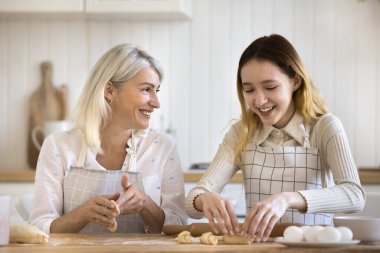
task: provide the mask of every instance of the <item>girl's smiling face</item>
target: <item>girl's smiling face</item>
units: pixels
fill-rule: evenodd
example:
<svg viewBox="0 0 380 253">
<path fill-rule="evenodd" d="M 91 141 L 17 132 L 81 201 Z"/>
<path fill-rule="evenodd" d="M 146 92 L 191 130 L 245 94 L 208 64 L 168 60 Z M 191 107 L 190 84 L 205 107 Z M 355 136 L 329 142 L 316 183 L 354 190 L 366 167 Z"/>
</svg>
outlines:
<svg viewBox="0 0 380 253">
<path fill-rule="evenodd" d="M 243 66 L 240 73 L 242 81 L 243 93 L 244 98 L 247 105 L 253 112 L 259 116 L 263 124 L 267 125 L 271 125 L 277 128 L 281 128 L 285 127 L 292 117 L 295 111 L 295 105 L 292 97 L 294 92 L 299 88 L 300 83 L 288 77 L 278 66 L 267 60 L 252 59 Z"/>
</svg>

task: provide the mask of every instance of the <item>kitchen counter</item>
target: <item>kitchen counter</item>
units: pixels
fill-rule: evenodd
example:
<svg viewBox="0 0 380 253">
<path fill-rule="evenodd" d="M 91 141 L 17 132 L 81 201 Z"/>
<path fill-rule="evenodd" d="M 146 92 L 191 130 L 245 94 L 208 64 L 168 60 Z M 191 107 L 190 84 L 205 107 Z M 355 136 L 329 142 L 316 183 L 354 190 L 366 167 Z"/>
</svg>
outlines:
<svg viewBox="0 0 380 253">
<path fill-rule="evenodd" d="M 25 169 L 23 170 L 0 170 L 0 182 L 34 182 L 35 174 L 35 170 L 30 170 Z M 359 174 L 362 184 L 380 184 L 380 168 L 359 168 Z M 186 171 L 188 172 L 184 172 L 184 178 L 186 183 L 193 182 L 198 182 L 203 174 L 203 172 L 196 171 L 192 172 Z M 232 183 L 240 183 L 244 180 L 241 173 L 236 173 L 231 180 Z"/>
<path fill-rule="evenodd" d="M 11 244 L 5 247 L 0 247 L 0 253 L 24 252 L 33 253 L 42 253 L 46 252 L 59 253 L 74 252 L 78 253 L 123 252 L 137 252 L 141 253 L 148 252 L 242 252 L 261 252 L 265 253 L 284 252 L 290 253 L 295 252 L 300 253 L 304 252 L 313 253 L 321 252 L 322 248 L 316 247 L 302 247 L 304 248 L 288 247 L 274 242 L 260 243 L 256 243 L 249 245 L 216 245 L 186 244 L 178 244 L 173 236 L 167 236 L 156 234 L 111 234 L 52 234 L 48 244 L 42 245 L 20 244 Z M 353 253 L 362 252 L 380 252 L 380 245 L 363 245 L 359 244 L 355 245 L 331 248 L 332 247 L 322 249 L 332 253 L 337 252 L 349 252 Z"/>
</svg>

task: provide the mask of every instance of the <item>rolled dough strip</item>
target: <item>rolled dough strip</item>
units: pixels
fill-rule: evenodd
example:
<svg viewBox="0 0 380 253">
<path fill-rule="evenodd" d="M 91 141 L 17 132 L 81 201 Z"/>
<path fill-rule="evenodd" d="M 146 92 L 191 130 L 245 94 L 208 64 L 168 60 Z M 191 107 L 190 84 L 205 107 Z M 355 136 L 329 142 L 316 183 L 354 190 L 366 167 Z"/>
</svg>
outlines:
<svg viewBox="0 0 380 253">
<path fill-rule="evenodd" d="M 112 226 L 107 228 L 110 232 L 115 232 L 117 229 L 117 223 L 116 218 L 114 218 L 113 223 L 113 225 Z M 118 204 L 113 200 L 110 201 L 113 202 L 115 206 L 115 209 L 118 215 L 120 215 L 120 210 Z"/>
<path fill-rule="evenodd" d="M 200 238 L 200 242 L 203 244 L 210 245 L 217 245 L 219 240 L 219 237 L 215 235 L 214 235 L 210 232 L 206 232 L 205 234 L 204 232 Z"/>
<path fill-rule="evenodd" d="M 189 231 L 184 231 L 179 234 L 178 235 L 176 239 L 176 241 L 180 243 L 181 244 L 192 244 L 193 242 L 193 238 L 190 233 Z"/>
<path fill-rule="evenodd" d="M 18 243 L 39 244 L 43 244 L 48 243 L 49 239 L 49 237 L 47 234 L 40 230 L 35 226 L 27 224 L 22 224 L 24 225 L 11 225 L 10 228 L 10 242 L 13 243 Z"/>
<path fill-rule="evenodd" d="M 225 234 L 224 236 L 224 240 L 225 244 L 236 245 L 247 245 L 252 243 L 244 236 L 240 235 L 236 235 L 230 236 L 232 235 Z"/>
</svg>

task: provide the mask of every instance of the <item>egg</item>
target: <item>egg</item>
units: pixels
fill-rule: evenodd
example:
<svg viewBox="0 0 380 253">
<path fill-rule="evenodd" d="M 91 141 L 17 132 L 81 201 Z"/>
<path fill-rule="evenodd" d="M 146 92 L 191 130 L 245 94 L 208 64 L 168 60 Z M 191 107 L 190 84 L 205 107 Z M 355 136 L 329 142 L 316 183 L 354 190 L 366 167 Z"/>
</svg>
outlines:
<svg viewBox="0 0 380 253">
<path fill-rule="evenodd" d="M 304 237 L 307 242 L 317 242 L 316 236 L 319 231 L 323 229 L 323 227 L 321 226 L 311 226 L 306 232 L 305 230 Z"/>
<path fill-rule="evenodd" d="M 328 227 L 325 227 L 316 234 L 316 238 L 318 242 L 325 243 L 335 243 L 340 242 L 341 238 L 341 234 L 339 230 L 334 227 L 330 226 L 326 226 Z"/>
<path fill-rule="evenodd" d="M 297 242 L 299 242 L 303 241 L 304 233 L 304 232 L 300 227 L 294 226 L 288 226 L 284 231 L 283 236 L 286 241 Z"/>
<path fill-rule="evenodd" d="M 305 225 L 303 226 L 301 226 L 302 231 L 303 229 L 304 235 L 305 233 L 305 232 L 311 228 L 311 226 Z"/>
<path fill-rule="evenodd" d="M 339 241 L 344 242 L 351 241 L 353 237 L 353 233 L 350 228 L 344 226 L 340 226 L 340 227 L 335 228 L 338 229 L 341 234 L 341 240 Z"/>
</svg>

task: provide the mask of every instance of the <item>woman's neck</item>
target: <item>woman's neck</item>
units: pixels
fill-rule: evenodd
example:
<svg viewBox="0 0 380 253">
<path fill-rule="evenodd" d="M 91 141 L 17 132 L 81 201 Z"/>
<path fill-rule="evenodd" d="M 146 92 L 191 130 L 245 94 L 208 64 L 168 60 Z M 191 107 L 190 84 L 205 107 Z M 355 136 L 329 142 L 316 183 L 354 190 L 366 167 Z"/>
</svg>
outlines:
<svg viewBox="0 0 380 253">
<path fill-rule="evenodd" d="M 113 152 L 124 152 L 127 146 L 128 141 L 131 137 L 132 131 L 131 129 L 125 130 L 120 130 L 109 128 L 105 128 L 101 133 L 101 147 L 104 153 L 105 154 Z"/>
</svg>

